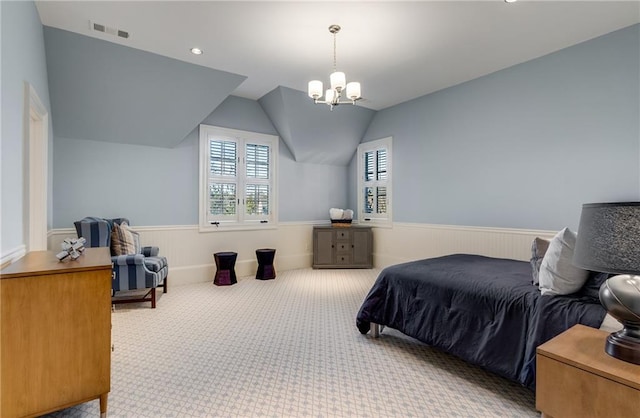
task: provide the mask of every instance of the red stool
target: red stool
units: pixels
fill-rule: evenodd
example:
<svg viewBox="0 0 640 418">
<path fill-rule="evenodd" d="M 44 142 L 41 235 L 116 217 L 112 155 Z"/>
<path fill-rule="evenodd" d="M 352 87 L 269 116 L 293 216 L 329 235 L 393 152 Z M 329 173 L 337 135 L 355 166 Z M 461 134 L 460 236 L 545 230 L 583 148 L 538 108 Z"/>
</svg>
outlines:
<svg viewBox="0 0 640 418">
<path fill-rule="evenodd" d="M 214 280 L 214 284 L 219 286 L 226 285 L 232 285 L 237 283 L 236 273 L 234 269 L 237 256 L 237 252 L 219 252 L 214 254 L 214 258 L 217 269 Z"/>
<path fill-rule="evenodd" d="M 256 275 L 256 279 L 262 280 L 266 280 L 273 279 L 277 276 L 273 265 L 276 249 L 259 249 L 255 251 L 258 263 L 258 267 Z"/>
</svg>

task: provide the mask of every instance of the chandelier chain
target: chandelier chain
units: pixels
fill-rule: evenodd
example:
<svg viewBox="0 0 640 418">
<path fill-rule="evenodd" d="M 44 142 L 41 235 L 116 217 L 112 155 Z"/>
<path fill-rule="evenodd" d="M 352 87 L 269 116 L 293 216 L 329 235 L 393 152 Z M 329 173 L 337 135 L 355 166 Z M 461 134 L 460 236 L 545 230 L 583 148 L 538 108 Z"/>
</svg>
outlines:
<svg viewBox="0 0 640 418">
<path fill-rule="evenodd" d="M 334 72 L 337 71 L 337 67 L 336 50 L 336 32 L 334 32 L 333 35 L 333 58 L 333 66 Z"/>
</svg>

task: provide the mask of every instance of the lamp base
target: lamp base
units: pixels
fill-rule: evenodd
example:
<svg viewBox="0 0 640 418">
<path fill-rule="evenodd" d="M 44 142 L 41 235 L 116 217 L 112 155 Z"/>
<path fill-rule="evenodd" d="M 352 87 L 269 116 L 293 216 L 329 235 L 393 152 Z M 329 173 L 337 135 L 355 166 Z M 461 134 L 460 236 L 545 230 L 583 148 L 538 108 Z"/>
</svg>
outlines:
<svg viewBox="0 0 640 418">
<path fill-rule="evenodd" d="M 638 339 L 628 335 L 624 329 L 618 332 L 610 334 L 607 338 L 605 346 L 605 352 L 615 358 L 631 363 L 640 365 L 640 339 Z"/>
<path fill-rule="evenodd" d="M 602 304 L 607 310 L 609 314 L 622 323 L 623 329 L 608 336 L 605 346 L 605 351 L 611 356 L 624 361 L 640 365 L 640 276 L 623 274 L 609 278 L 601 287 L 599 291 L 599 297 Z"/>
</svg>

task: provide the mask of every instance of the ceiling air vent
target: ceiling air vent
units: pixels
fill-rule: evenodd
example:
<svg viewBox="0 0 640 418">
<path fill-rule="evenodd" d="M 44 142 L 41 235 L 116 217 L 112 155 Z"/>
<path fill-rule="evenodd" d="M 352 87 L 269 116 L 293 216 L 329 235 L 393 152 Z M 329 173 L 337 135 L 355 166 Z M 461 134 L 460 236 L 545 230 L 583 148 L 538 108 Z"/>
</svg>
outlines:
<svg viewBox="0 0 640 418">
<path fill-rule="evenodd" d="M 89 21 L 90 29 L 93 31 L 105 33 L 114 36 L 120 37 L 125 39 L 129 39 L 129 33 L 125 31 L 94 22 Z"/>
</svg>

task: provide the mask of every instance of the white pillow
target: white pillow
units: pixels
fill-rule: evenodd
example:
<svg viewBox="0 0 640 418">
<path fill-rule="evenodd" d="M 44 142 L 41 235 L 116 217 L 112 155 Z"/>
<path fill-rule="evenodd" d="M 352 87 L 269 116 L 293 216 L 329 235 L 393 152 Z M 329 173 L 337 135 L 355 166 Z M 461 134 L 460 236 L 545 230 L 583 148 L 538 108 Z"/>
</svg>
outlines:
<svg viewBox="0 0 640 418">
<path fill-rule="evenodd" d="M 588 276 L 588 271 L 574 266 L 572 261 L 577 235 L 566 227 L 552 238 L 542 261 L 539 274 L 539 287 L 542 294 L 559 295 L 571 294 L 580 290 L 586 281 Z"/>
</svg>

